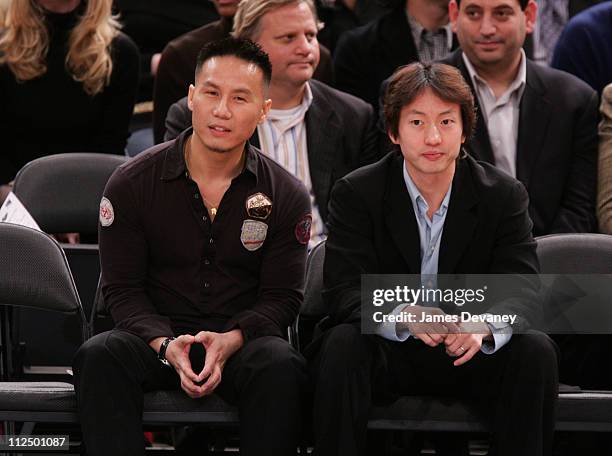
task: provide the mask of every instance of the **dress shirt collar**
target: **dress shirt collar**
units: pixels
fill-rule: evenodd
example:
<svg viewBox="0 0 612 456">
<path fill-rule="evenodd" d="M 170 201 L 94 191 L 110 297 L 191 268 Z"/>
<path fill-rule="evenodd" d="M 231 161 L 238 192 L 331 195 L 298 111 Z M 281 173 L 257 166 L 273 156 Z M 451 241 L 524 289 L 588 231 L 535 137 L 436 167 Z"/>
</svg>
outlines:
<svg viewBox="0 0 612 456">
<path fill-rule="evenodd" d="M 303 119 L 306 113 L 310 107 L 312 103 L 313 99 L 312 91 L 308 82 L 305 82 L 305 89 L 302 101 L 298 106 L 286 110 L 274 109 L 275 108 L 270 109 L 266 118 L 270 121 L 282 119 L 286 121 L 285 114 L 290 111 L 295 111 L 295 117 Z"/>
<path fill-rule="evenodd" d="M 500 103 L 504 98 L 509 98 L 512 93 L 517 91 L 519 100 L 522 96 L 526 83 L 527 72 L 526 57 L 525 53 L 521 48 L 521 60 L 517 74 L 515 78 L 510 85 L 508 89 L 499 99 Z M 462 51 L 462 57 L 467 70 L 470 76 L 474 89 L 478 92 L 484 88 L 492 93 L 493 93 L 488 84 L 483 78 L 479 76 L 475 68 L 465 53 Z"/>
<path fill-rule="evenodd" d="M 422 217 L 427 218 L 427 211 L 429 208 L 428 204 L 418 189 L 407 171 L 406 163 L 404 160 L 403 165 L 403 172 L 404 180 L 414 208 Z M 445 216 L 449 204 L 452 187 L 452 181 L 440 206 L 436 212 L 436 215 L 441 216 Z"/>
</svg>

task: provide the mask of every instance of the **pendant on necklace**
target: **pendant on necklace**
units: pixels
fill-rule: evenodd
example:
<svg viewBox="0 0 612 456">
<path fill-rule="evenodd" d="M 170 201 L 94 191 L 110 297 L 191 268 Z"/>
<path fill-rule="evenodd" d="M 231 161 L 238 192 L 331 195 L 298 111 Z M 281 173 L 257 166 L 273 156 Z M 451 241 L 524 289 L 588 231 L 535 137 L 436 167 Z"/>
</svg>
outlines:
<svg viewBox="0 0 612 456">
<path fill-rule="evenodd" d="M 213 207 L 212 207 L 210 211 L 212 216 L 214 216 L 212 217 L 216 216 L 217 212 L 217 208 Z"/>
</svg>

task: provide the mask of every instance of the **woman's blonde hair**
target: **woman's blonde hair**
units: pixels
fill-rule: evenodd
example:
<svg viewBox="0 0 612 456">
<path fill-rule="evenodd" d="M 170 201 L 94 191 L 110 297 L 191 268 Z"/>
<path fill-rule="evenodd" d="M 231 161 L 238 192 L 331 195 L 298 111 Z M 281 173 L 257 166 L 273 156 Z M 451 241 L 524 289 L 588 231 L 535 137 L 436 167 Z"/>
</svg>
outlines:
<svg viewBox="0 0 612 456">
<path fill-rule="evenodd" d="M 86 93 L 92 96 L 101 92 L 109 84 L 113 67 L 110 45 L 119 32 L 120 24 L 112 14 L 112 0 L 81 0 L 87 2 L 84 13 L 70 33 L 68 43 L 68 51 L 65 62 L 66 68 L 75 81 L 82 82 Z M 46 59 L 49 48 L 49 34 L 45 24 L 44 11 L 35 0 L 12 0 L 8 10 L 3 33 L 0 39 L 0 64 L 7 64 L 17 80 L 28 81 L 43 75 L 47 70 Z"/>
</svg>

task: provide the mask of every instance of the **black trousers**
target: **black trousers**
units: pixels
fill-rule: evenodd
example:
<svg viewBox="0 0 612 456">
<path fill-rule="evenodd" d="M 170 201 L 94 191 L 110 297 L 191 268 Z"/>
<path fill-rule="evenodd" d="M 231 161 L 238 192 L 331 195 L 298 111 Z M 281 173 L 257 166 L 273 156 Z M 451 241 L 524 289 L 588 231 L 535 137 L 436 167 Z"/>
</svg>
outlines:
<svg viewBox="0 0 612 456">
<path fill-rule="evenodd" d="M 88 455 L 121 456 L 144 454 L 142 417 L 144 392 L 163 389 L 180 389 L 180 380 L 174 369 L 162 365 L 157 359 L 156 353 L 140 338 L 124 331 L 114 330 L 92 337 L 77 352 L 73 365 L 78 406 L 83 436 Z M 248 342 L 227 361 L 222 374 L 222 381 L 215 391 L 225 400 L 239 406 L 241 454 L 249 456 L 262 455 L 294 456 L 300 435 L 301 401 L 307 379 L 305 360 L 284 340 L 277 337 L 261 337 Z M 194 344 L 190 354 L 195 373 L 202 368 L 204 356 L 203 346 Z"/>
<path fill-rule="evenodd" d="M 413 338 L 401 343 L 388 341 L 376 336 L 362 335 L 354 325 L 342 324 L 327 331 L 311 366 L 314 384 L 314 410 L 315 454 L 319 456 L 353 455 L 357 456 L 365 454 L 367 421 L 370 408 L 374 401 L 387 402 L 400 395 L 432 395 L 474 399 L 492 425 L 491 454 L 499 456 L 538 456 L 551 454 L 558 385 L 558 356 L 556 346 L 546 335 L 536 332 L 513 336 L 510 342 L 493 355 L 478 353 L 467 363 L 458 367 L 452 365 L 453 359 L 446 354 L 443 346 L 432 348 Z"/>
</svg>

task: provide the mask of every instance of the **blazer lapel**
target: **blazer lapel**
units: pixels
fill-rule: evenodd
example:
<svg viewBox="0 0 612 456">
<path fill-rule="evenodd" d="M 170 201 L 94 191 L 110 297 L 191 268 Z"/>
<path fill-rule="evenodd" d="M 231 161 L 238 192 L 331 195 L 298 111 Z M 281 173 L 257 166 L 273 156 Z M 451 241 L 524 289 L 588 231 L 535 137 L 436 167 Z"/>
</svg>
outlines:
<svg viewBox="0 0 612 456">
<path fill-rule="evenodd" d="M 458 160 L 456 172 L 453 181 L 450 202 L 444 225 L 439 254 L 438 270 L 439 274 L 454 272 L 462 256 L 472 241 L 477 223 L 477 216 L 473 209 L 478 201 L 477 191 L 474 187 L 468 161 L 473 159 L 468 158 Z"/>
<path fill-rule="evenodd" d="M 389 21 L 380 24 L 380 46 L 378 46 L 379 51 L 385 56 L 380 59 L 380 62 L 386 62 L 381 69 L 385 74 L 383 79 L 387 78 L 398 67 L 413 62 L 419 58 L 412 34 L 412 32 L 405 13 L 405 2 L 403 2 L 389 15 Z"/>
<path fill-rule="evenodd" d="M 338 147 L 340 143 L 340 137 L 342 133 L 342 125 L 333 107 L 319 90 L 317 81 L 309 81 L 313 96 L 313 100 L 305 116 L 308 155 L 310 175 L 315 198 L 319 206 L 319 211 L 323 219 L 327 218 L 327 207 L 320 202 L 327 202 L 332 183 L 333 157 L 339 153 Z"/>
<path fill-rule="evenodd" d="M 545 94 L 546 90 L 538 75 L 535 63 L 527 61 L 527 76 L 525 89 L 520 104 L 516 167 L 517 171 L 517 177 L 527 188 L 531 175 L 535 168 L 535 164 L 544 147 L 551 114 L 551 105 Z"/>
<path fill-rule="evenodd" d="M 416 274 L 420 273 L 420 237 L 412 203 L 403 177 L 403 169 L 404 163 L 402 155 L 398 154 L 396 160 L 391 167 L 384 204 L 385 204 L 385 223 L 397 248 L 408 265 L 411 273 Z"/>
</svg>

